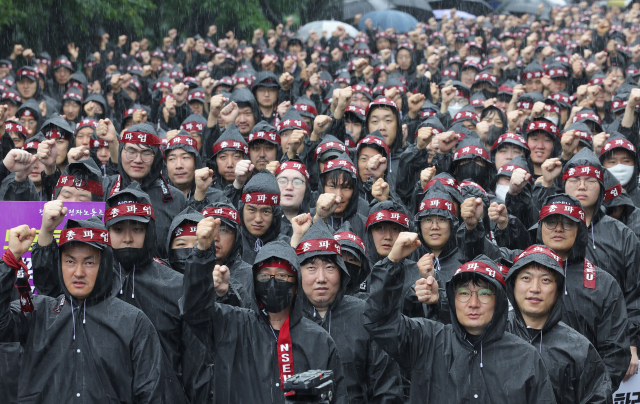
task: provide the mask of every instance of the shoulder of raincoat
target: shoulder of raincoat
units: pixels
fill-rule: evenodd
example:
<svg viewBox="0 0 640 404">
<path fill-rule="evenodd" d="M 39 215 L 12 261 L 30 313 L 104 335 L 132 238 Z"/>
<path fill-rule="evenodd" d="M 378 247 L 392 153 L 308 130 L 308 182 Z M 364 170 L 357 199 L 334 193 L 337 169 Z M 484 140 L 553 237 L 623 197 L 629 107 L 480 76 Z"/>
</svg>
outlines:
<svg viewBox="0 0 640 404">
<path fill-rule="evenodd" d="M 277 339 L 265 314 L 258 308 L 257 300 L 253 309 L 239 308 L 220 303 L 216 300 L 211 268 L 215 263 L 215 254 L 211 250 L 201 251 L 196 247 L 188 258 L 184 277 L 183 316 L 200 340 L 215 357 L 214 382 L 214 392 L 217 403 L 260 402 L 285 403 L 284 395 L 281 389 L 276 346 Z M 333 370 L 336 388 L 333 403 L 344 403 L 348 401 L 341 362 L 335 343 L 329 334 L 319 326 L 311 321 L 298 315 L 292 308 L 289 325 L 293 349 L 293 366 L 296 374 L 312 369 Z"/>
<path fill-rule="evenodd" d="M 4 179 L 0 185 L 0 200 L 5 201 L 40 201 L 40 196 L 34 184 L 28 177 L 23 181 L 19 182 L 15 180 L 15 173 L 12 173 Z"/>
<path fill-rule="evenodd" d="M 452 321 L 452 325 L 446 325 L 427 319 L 408 318 L 400 313 L 404 268 L 401 263 L 393 263 L 386 258 L 376 264 L 372 272 L 370 294 L 365 307 L 365 327 L 377 343 L 403 368 L 411 372 L 412 387 L 410 395 L 410 403 L 434 402 L 445 403 L 473 402 L 528 403 L 555 403 L 552 386 L 546 369 L 537 351 L 531 346 L 512 334 L 504 332 L 506 326 L 508 306 L 506 294 L 502 285 L 493 278 L 484 278 L 495 286 L 497 293 L 494 315 L 480 341 L 474 346 L 467 341 L 466 332 L 456 319 L 452 283 L 447 284 Z M 505 371 L 509 374 L 508 378 L 504 377 Z"/>
</svg>

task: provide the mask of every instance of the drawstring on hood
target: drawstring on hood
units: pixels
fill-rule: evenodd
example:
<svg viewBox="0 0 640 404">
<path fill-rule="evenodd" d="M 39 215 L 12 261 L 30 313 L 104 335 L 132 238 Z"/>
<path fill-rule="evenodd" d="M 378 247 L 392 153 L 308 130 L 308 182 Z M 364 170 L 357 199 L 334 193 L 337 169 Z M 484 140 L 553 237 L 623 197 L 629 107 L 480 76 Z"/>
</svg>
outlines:
<svg viewBox="0 0 640 404">
<path fill-rule="evenodd" d="M 596 222 L 592 223 L 590 227 L 591 227 L 592 239 L 592 245 L 594 250 L 596 250 L 595 242 L 594 237 L 594 231 L 595 223 Z"/>
<path fill-rule="evenodd" d="M 132 299 L 136 298 L 135 297 L 135 271 L 136 267 L 135 264 L 133 268 L 132 281 Z"/>
<path fill-rule="evenodd" d="M 264 244 L 260 238 L 256 238 L 254 249 L 255 252 L 257 252 L 261 250 Z"/>
<path fill-rule="evenodd" d="M 75 317 L 73 303 L 73 298 L 70 294 L 69 298 L 70 298 L 72 316 L 73 330 L 73 339 L 75 342 L 76 336 Z"/>
</svg>

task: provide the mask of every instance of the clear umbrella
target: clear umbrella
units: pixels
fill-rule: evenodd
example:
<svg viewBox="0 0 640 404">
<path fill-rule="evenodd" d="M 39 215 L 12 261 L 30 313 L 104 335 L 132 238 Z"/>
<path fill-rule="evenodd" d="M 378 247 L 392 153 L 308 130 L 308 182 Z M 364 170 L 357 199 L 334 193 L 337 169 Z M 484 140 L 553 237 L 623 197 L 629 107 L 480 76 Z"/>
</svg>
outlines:
<svg viewBox="0 0 640 404">
<path fill-rule="evenodd" d="M 318 35 L 321 36 L 323 31 L 327 31 L 326 38 L 330 38 L 332 32 L 336 30 L 341 25 L 350 36 L 355 38 L 358 32 L 356 28 L 346 23 L 340 21 L 330 20 L 322 20 L 320 21 L 314 21 L 307 24 L 299 28 L 297 34 L 305 41 L 308 39 L 310 30 L 315 30 Z"/>
</svg>

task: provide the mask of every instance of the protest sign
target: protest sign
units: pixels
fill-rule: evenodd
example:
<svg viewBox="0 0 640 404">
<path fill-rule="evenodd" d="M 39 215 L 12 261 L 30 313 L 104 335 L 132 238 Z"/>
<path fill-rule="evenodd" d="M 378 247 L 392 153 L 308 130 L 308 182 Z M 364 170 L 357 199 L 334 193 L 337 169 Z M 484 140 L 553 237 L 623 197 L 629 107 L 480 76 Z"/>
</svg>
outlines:
<svg viewBox="0 0 640 404">
<path fill-rule="evenodd" d="M 25 224 L 32 228 L 37 228 L 36 236 L 34 243 L 38 242 L 38 236 L 42 222 L 43 209 L 46 202 L 0 202 L 0 228 L 5 235 L 3 243 L 3 253 L 8 248 L 9 232 L 10 229 Z M 95 215 L 103 215 L 105 208 L 105 202 L 65 202 L 64 206 L 68 208 L 67 214 L 64 220 L 56 229 L 54 236 L 55 240 L 59 241 L 60 233 L 68 219 L 81 220 L 87 219 Z M 22 259 L 26 264 L 29 269 L 30 277 L 32 273 L 31 266 L 31 248 L 23 255 Z M 32 277 L 29 281 L 33 290 L 33 281 Z"/>
</svg>

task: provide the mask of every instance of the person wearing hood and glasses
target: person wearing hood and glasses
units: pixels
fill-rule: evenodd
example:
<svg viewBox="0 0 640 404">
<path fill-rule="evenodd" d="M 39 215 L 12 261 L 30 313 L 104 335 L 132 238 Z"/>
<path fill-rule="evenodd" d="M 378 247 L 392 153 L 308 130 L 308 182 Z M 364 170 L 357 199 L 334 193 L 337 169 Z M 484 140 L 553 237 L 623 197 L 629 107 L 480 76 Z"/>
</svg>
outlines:
<svg viewBox="0 0 640 404">
<path fill-rule="evenodd" d="M 274 173 L 276 177 L 280 190 L 281 197 L 282 221 L 284 232 L 288 235 L 292 234 L 291 225 L 293 218 L 301 214 L 310 212 L 310 202 L 316 197 L 311 190 L 309 173 L 305 165 L 300 162 L 294 160 L 290 160 L 280 164 Z"/>
<path fill-rule="evenodd" d="M 606 214 L 611 217 L 620 221 L 632 230 L 636 236 L 640 238 L 640 208 L 637 208 L 626 191 L 616 177 L 607 169 L 605 169 L 604 176 L 605 195 L 603 201 L 603 206 L 606 210 Z"/>
<path fill-rule="evenodd" d="M 349 274 L 349 281 L 347 284 L 345 294 L 365 299 L 368 292 L 369 278 L 371 271 L 371 267 L 365 243 L 359 236 L 354 233 L 348 221 L 334 233 L 334 239 L 339 242 L 342 248 L 343 258 L 347 270 Z"/>
<path fill-rule="evenodd" d="M 51 203 L 45 206 L 39 238 L 58 252 L 46 263 L 51 272 L 56 272 L 59 293 L 54 297 L 39 295 L 31 297 L 28 291 L 23 294 L 19 302 L 10 303 L 10 296 L 17 276 L 27 272 L 27 267 L 20 259 L 35 239 L 36 231 L 25 225 L 9 230 L 9 246 L 0 265 L 0 342 L 20 342 L 24 350 L 20 365 L 22 370 L 18 384 L 18 402 L 31 401 L 35 396 L 40 403 L 55 403 L 81 400 L 91 402 L 103 401 L 107 397 L 119 402 L 148 402 L 187 403 L 186 399 L 176 376 L 165 356 L 157 333 L 149 318 L 140 310 L 116 298 L 113 293 L 114 283 L 113 260 L 109 234 L 98 216 L 85 220 L 69 220 L 60 234 L 59 246 L 53 238 L 53 231 L 64 219 L 67 209 Z M 36 372 L 27 372 L 44 363 L 51 365 Z M 58 349 L 42 349 L 53 345 Z"/>
<path fill-rule="evenodd" d="M 125 131 L 118 143 L 118 175 L 109 177 L 109 184 L 106 188 L 108 197 L 126 188 L 133 182 L 139 183 L 142 191 L 148 194 L 155 211 L 156 226 L 159 234 L 168 234 L 168 228 L 174 216 L 186 207 L 187 201 L 185 194 L 169 184 L 162 174 L 162 170 L 164 163 L 164 156 L 161 146 L 161 142 L 152 126 L 148 124 L 136 124 Z M 169 255 L 163 242 L 158 248 L 158 257 L 164 257 Z M 110 131 L 113 126 L 109 125 Z"/>
<path fill-rule="evenodd" d="M 285 403 L 284 382 L 294 374 L 314 369 L 332 370 L 334 375 L 334 394 L 331 403 L 344 403 L 348 401 L 342 367 L 335 343 L 328 332 L 302 316 L 294 303 L 299 286 L 298 275 L 300 269 L 295 250 L 282 239 L 268 243 L 257 253 L 253 267 L 253 277 L 255 296 L 252 309 L 235 307 L 219 302 L 228 294 L 230 274 L 229 267 L 216 265 L 217 260 L 214 246 L 221 220 L 209 217 L 198 222 L 197 245 L 187 259 L 185 270 L 183 302 L 183 317 L 215 359 L 214 394 L 216 403 L 260 402 Z"/>
<path fill-rule="evenodd" d="M 366 303 L 356 297 L 346 295 L 346 289 L 351 279 L 343 258 L 344 251 L 325 222 L 319 220 L 312 224 L 310 215 L 304 213 L 293 220 L 294 232 L 291 241 L 292 247 L 295 243 L 300 269 L 297 283 L 302 286 L 302 293 L 298 293 L 295 310 L 300 310 L 303 316 L 324 328 L 335 340 L 345 376 L 345 382 L 350 401 L 354 403 L 373 402 L 402 403 L 402 386 L 400 373 L 396 363 L 373 342 L 370 336 L 363 327 L 364 318 L 362 314 Z"/>
<path fill-rule="evenodd" d="M 513 307 L 507 326 L 508 331 L 520 337 L 537 348 L 549 372 L 549 376 L 555 392 L 557 403 L 610 403 L 612 398 L 611 380 L 602 359 L 592 344 L 582 335 L 562 322 L 562 305 L 565 276 L 563 259 L 552 250 L 542 245 L 532 245 L 516 257 L 513 264 L 505 278 L 507 295 Z"/>
<path fill-rule="evenodd" d="M 578 200 L 566 194 L 558 194 L 548 197 L 544 202 L 537 225 L 537 243 L 548 247 L 563 260 L 565 277 L 563 296 L 563 322 L 582 334 L 594 345 L 604 362 L 612 382 L 612 390 L 617 390 L 625 375 L 630 378 L 630 363 L 631 359 L 629 325 L 625 301 L 622 291 L 614 277 L 584 257 L 590 248 L 587 227 L 585 221 L 586 214 Z M 461 216 L 465 223 L 463 241 L 464 255 L 468 257 L 483 253 L 495 260 L 505 259 L 511 262 L 524 250 L 509 250 L 486 241 L 484 229 L 482 202 L 477 199 L 468 198 L 461 208 Z"/>
<path fill-rule="evenodd" d="M 364 312 L 366 329 L 376 343 L 394 359 L 404 371 L 411 373 L 410 403 L 434 402 L 447 403 L 473 402 L 528 403 L 555 403 L 552 385 L 542 360 L 536 349 L 519 338 L 505 331 L 507 323 L 508 301 L 504 288 L 504 280 L 497 264 L 482 254 L 458 268 L 446 287 L 448 307 L 451 313 L 452 325 L 446 325 L 427 319 L 408 318 L 400 312 L 406 275 L 403 260 L 414 252 L 421 244 L 416 233 L 402 232 L 398 237 L 387 257 L 377 263 L 372 271 L 370 293 Z M 417 289 L 421 289 L 422 301 L 429 304 L 438 303 L 438 285 L 433 276 L 418 281 Z"/>
<path fill-rule="evenodd" d="M 599 155 L 599 159 L 603 166 L 616 177 L 629 196 L 630 196 L 636 206 L 640 206 L 640 189 L 638 186 L 638 176 L 640 172 L 638 168 L 639 164 L 639 160 L 636 147 L 622 135 L 617 132 L 613 132 L 608 137 L 600 150 L 596 150 Z"/>
</svg>

